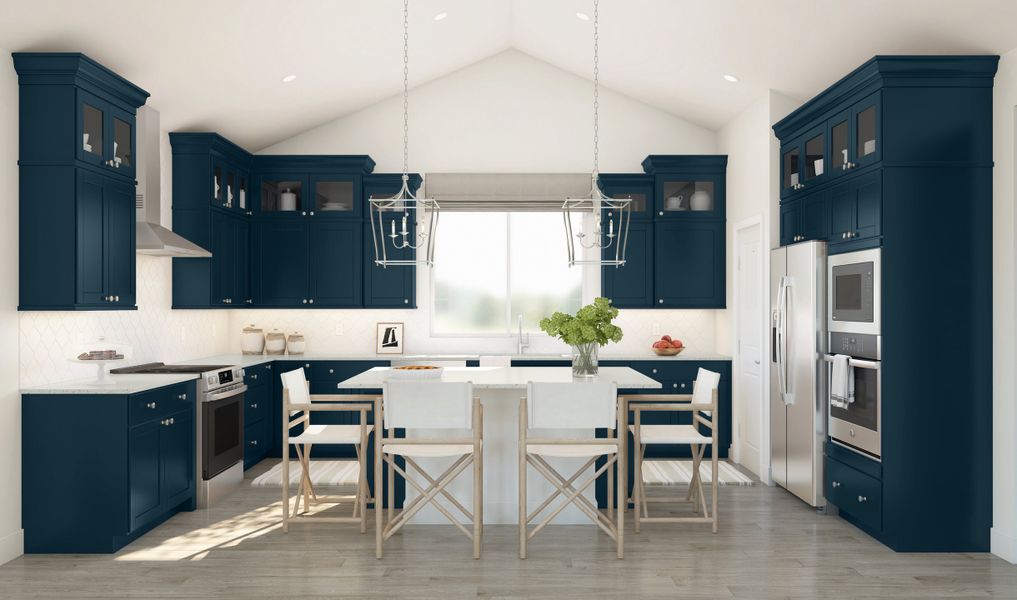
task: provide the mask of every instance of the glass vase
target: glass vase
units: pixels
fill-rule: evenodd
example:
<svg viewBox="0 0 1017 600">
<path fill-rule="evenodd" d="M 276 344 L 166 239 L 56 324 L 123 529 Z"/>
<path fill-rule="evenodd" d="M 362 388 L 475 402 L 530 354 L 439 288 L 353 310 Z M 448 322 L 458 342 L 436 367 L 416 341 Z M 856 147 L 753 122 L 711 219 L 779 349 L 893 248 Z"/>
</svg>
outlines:
<svg viewBox="0 0 1017 600">
<path fill-rule="evenodd" d="M 599 345 L 595 342 L 588 343 L 572 346 L 572 372 L 574 377 L 595 377 L 598 373 L 598 351 Z"/>
</svg>

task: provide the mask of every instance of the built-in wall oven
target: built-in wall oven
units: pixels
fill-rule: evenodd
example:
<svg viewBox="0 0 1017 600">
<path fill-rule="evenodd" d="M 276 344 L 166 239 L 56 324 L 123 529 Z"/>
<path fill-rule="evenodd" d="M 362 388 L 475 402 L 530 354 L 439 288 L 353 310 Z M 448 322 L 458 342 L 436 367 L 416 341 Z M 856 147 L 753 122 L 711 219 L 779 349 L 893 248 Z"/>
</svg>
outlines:
<svg viewBox="0 0 1017 600">
<path fill-rule="evenodd" d="M 876 458 L 881 457 L 881 337 L 877 335 L 830 332 L 830 353 L 825 355 L 831 380 L 835 353 L 849 356 L 847 373 L 851 394 L 847 400 L 834 402 L 832 397 L 828 398 L 829 406 L 828 433 L 833 441 Z"/>
<path fill-rule="evenodd" d="M 880 320 L 881 302 L 881 251 L 879 248 L 832 255 L 828 259 L 828 299 L 829 331 L 873 335 L 877 336 L 881 334 Z"/>
</svg>

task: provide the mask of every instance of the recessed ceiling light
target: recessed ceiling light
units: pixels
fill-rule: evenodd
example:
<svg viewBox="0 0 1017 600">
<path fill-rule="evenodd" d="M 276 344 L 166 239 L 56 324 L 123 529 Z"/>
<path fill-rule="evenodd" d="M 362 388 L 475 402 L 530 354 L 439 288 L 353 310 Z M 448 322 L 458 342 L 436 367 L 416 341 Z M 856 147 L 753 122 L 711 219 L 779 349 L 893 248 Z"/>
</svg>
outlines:
<svg viewBox="0 0 1017 600">
<path fill-rule="evenodd" d="M 282 82 L 285 83 L 289 83 L 295 80 L 298 77 L 294 74 L 290 74 L 282 78 Z"/>
<path fill-rule="evenodd" d="M 723 79 L 729 82 L 734 83 L 738 82 L 739 80 L 736 76 L 728 74 L 724 74 L 726 75 L 723 75 Z"/>
<path fill-rule="evenodd" d="M 446 11 L 441 11 L 432 18 L 436 21 L 440 21 L 444 19 L 449 15 Z"/>
<path fill-rule="evenodd" d="M 589 21 L 590 19 L 589 15 L 583 12 L 576 12 L 576 17 L 581 20 L 584 21 Z"/>
</svg>

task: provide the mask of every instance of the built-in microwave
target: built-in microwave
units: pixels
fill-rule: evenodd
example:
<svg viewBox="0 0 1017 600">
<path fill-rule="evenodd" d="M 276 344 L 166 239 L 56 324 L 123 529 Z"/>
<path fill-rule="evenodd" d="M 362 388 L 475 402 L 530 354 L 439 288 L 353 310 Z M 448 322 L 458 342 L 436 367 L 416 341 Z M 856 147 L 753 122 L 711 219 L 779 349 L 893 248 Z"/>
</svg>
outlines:
<svg viewBox="0 0 1017 600">
<path fill-rule="evenodd" d="M 877 248 L 828 256 L 828 319 L 829 331 L 874 335 L 880 335 L 881 288 L 881 250 Z"/>
</svg>

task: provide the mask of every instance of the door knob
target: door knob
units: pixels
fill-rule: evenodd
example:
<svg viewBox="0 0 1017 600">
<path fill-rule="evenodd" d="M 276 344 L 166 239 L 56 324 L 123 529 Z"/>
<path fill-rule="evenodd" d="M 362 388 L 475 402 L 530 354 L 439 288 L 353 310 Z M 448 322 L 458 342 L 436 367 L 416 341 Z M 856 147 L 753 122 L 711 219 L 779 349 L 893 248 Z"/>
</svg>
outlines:
<svg viewBox="0 0 1017 600">
<path fill-rule="evenodd" d="M 313 304 L 314 302 L 314 300 L 309 298 L 308 303 Z"/>
<path fill-rule="evenodd" d="M 150 402 L 145 405 L 150 409 L 155 409 L 157 406 L 156 402 Z"/>
<path fill-rule="evenodd" d="M 858 496 L 858 502 L 860 503 L 865 502 L 868 500 L 867 497 L 863 496 Z"/>
<path fill-rule="evenodd" d="M 832 481 L 832 486 L 833 488 L 837 488 L 841 486 L 841 483 L 837 481 Z"/>
</svg>

